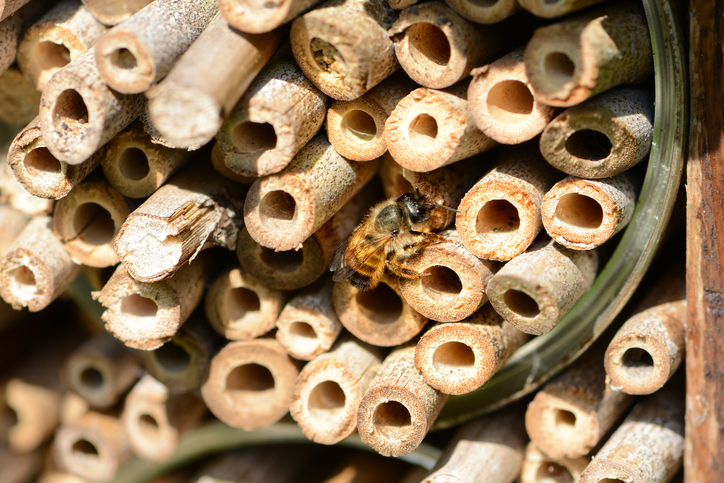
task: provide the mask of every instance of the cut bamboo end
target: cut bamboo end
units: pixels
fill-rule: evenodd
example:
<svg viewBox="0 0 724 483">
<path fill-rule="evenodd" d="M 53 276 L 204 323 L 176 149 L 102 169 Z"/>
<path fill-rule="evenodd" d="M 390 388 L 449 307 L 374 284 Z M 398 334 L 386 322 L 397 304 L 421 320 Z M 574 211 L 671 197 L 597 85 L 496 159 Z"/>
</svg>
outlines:
<svg viewBox="0 0 724 483">
<path fill-rule="evenodd" d="M 129 0 L 122 2 L 116 2 L 104 0 L 82 0 L 83 3 L 90 12 L 96 18 L 102 23 L 110 26 L 118 24 L 130 17 L 154 1 L 152 0 Z"/>
<path fill-rule="evenodd" d="M 579 482 L 581 474 L 590 461 L 590 457 L 584 456 L 577 458 L 568 458 L 554 459 L 544 454 L 538 449 L 534 443 L 529 443 L 526 449 L 525 456 L 522 467 L 520 478 L 520 483 L 548 483 L 567 482 L 574 483 Z"/>
<path fill-rule="evenodd" d="M 287 298 L 285 294 L 279 290 L 272 289 L 254 279 L 239 269 L 235 268 L 219 276 L 208 289 L 205 298 L 205 311 L 208 321 L 214 330 L 228 340 L 244 340 L 256 338 L 270 331 L 274 326 Z"/>
<path fill-rule="evenodd" d="M 291 25 L 290 42 L 295 59 L 306 76 L 324 93 L 337 100 L 349 101 L 359 97 L 379 83 L 398 68 L 391 39 L 386 34 L 395 18 L 395 14 L 385 0 L 347 0 L 343 2 L 328 1 L 295 20 Z M 347 38 L 354 38 L 356 42 L 346 42 Z"/>
<path fill-rule="evenodd" d="M 473 22 L 483 24 L 490 24 L 502 21 L 518 12 L 522 8 L 517 0 L 496 0 L 489 2 L 480 2 L 473 0 L 445 0 L 450 7 L 463 17 Z"/>
<path fill-rule="evenodd" d="M 374 374 L 373 368 L 381 362 L 380 352 L 372 347 L 348 337 L 335 346 L 329 353 L 322 354 L 307 364 L 298 377 L 293 387 L 290 411 L 292 416 L 298 423 L 307 438 L 319 444 L 334 444 L 344 439 L 354 432 L 357 426 L 357 415 L 360 402 Z"/>
<path fill-rule="evenodd" d="M 626 83 L 639 83 L 651 74 L 654 65 L 646 19 L 640 6 L 623 1 L 607 8 L 598 9 L 537 30 L 526 46 L 525 55 L 526 72 L 535 92 L 535 97 L 545 104 L 561 107 L 570 107 L 612 87 Z"/>
<path fill-rule="evenodd" d="M 647 90 L 628 87 L 619 87 L 610 90 L 564 112 L 551 121 L 544 131 L 540 139 L 540 150 L 545 159 L 553 166 L 568 174 L 584 178 L 604 178 L 611 177 L 628 169 L 643 160 L 650 150 L 653 132 L 653 98 Z"/>
<path fill-rule="evenodd" d="M 554 18 L 561 17 L 566 15 L 583 9 L 589 6 L 600 3 L 604 0 L 518 0 L 519 5 L 536 16 L 546 18 Z"/>
<path fill-rule="evenodd" d="M 588 250 L 599 246 L 607 241 L 626 226 L 632 217 L 636 202 L 636 189 L 630 176 L 625 172 L 612 178 L 593 180 L 569 177 L 557 183 L 545 195 L 541 208 L 541 215 L 544 227 L 551 238 L 560 244 L 569 248 L 579 250 Z"/>
<path fill-rule="evenodd" d="M 439 392 L 425 383 L 420 372 L 414 367 L 414 346 L 395 350 L 386 358 L 372 381 L 359 406 L 358 413 L 358 432 L 362 441 L 384 456 L 400 456 L 410 453 L 421 443 L 446 401 L 448 396 Z"/>
<path fill-rule="evenodd" d="M 279 0 L 262 4 L 258 4 L 252 0 L 219 0 L 219 10 L 229 23 L 229 24 L 242 31 L 250 33 L 263 33 L 271 31 L 283 24 L 289 22 L 303 12 L 319 2 L 321 0 Z"/>
<path fill-rule="evenodd" d="M 48 0 L 35 0 L 16 10 L 14 14 L 5 19 L 0 22 L 0 43 L 3 47 L 0 51 L 0 74 L 8 68 L 15 62 L 17 55 L 17 47 L 21 37 L 24 32 L 33 22 L 37 18 L 42 15 L 44 9 L 48 7 L 51 2 Z"/>
<path fill-rule="evenodd" d="M 4 402 L 10 410 L 12 410 L 17 421 L 7 432 L 7 444 L 14 453 L 29 453 L 36 450 L 52 435 L 60 421 L 59 409 L 60 403 L 60 392 L 51 388 L 30 383 L 17 377 L 8 381 L 4 388 Z"/>
<path fill-rule="evenodd" d="M 64 247 L 62 242 L 56 238 L 52 231 L 50 217 L 39 217 L 30 221 L 0 261 L 0 296 L 16 310 L 26 306 L 32 312 L 40 311 L 47 306 L 61 294 L 80 272 L 80 266 L 76 265 Z"/>
<path fill-rule="evenodd" d="M 529 140 L 541 133 L 554 116 L 556 109 L 543 104 L 535 99 L 532 87 L 526 74 L 523 59 L 524 49 L 521 47 L 490 64 L 472 71 L 473 78 L 468 89 L 468 99 L 473 119 L 478 128 L 493 140 L 503 144 L 518 144 Z"/>
<path fill-rule="evenodd" d="M 269 425 L 277 421 L 287 413 L 289 408 L 292 386 L 299 373 L 297 367 L 280 344 L 274 339 L 257 339 L 248 341 L 235 341 L 228 344 L 211 359 L 208 377 L 201 387 L 201 393 L 206 404 L 214 415 L 230 426 L 249 430 Z"/>
<path fill-rule="evenodd" d="M 653 393 L 662 387 L 680 366 L 683 357 L 687 310 L 685 301 L 677 301 L 653 307 L 637 314 L 625 323 L 610 342 L 604 358 L 604 366 L 611 386 L 628 394 L 640 395 Z"/>
<path fill-rule="evenodd" d="M 87 481 L 80 477 L 68 472 L 57 470 L 50 470 L 42 473 L 38 478 L 38 483 L 87 483 Z"/>
<path fill-rule="evenodd" d="M 428 172 L 492 148 L 497 144 L 476 127 L 472 118 L 466 98 L 467 83 L 463 82 L 445 90 L 437 90 L 425 88 L 416 89 L 400 101 L 390 115 L 385 125 L 383 137 L 390 153 L 397 163 L 410 170 L 420 172 Z"/>
<path fill-rule="evenodd" d="M 528 338 L 526 334 L 505 323 L 489 304 L 462 322 L 437 324 L 425 333 L 420 339 L 416 347 L 415 358 L 415 365 L 421 372 L 425 381 L 434 388 L 446 394 L 465 394 L 483 385 Z"/>
<path fill-rule="evenodd" d="M 16 178 L 10 166 L 6 161 L 6 157 L 7 151 L 0 150 L 0 203 L 8 204 L 17 210 L 28 216 L 34 217 L 47 215 L 53 212 L 55 201 L 37 197 L 29 193 L 24 187 Z"/>
<path fill-rule="evenodd" d="M 31 122 L 38 114 L 38 109 L 41 93 L 34 87 L 23 73 L 17 68 L 11 66 L 0 74 L 0 120 L 5 123 L 20 126 L 24 126 Z"/>
</svg>

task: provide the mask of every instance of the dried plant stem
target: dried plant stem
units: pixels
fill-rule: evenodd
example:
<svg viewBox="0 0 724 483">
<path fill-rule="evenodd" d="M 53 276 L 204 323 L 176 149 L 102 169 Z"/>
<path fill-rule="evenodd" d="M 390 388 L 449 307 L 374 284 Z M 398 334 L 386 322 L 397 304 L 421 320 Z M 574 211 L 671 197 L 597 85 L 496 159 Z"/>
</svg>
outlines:
<svg viewBox="0 0 724 483">
<path fill-rule="evenodd" d="M 115 25 L 122 22 L 152 2 L 154 0 L 131 0 L 117 1 L 97 0 L 82 0 L 87 9 L 102 23 L 106 25 Z"/>
<path fill-rule="evenodd" d="M 532 441 L 527 446 L 520 476 L 520 483 L 551 483 L 559 481 L 564 482 L 578 483 L 580 479 L 581 474 L 592 459 L 588 456 L 583 456 L 576 458 L 563 458 L 557 459 L 551 458 L 540 451 Z"/>
<path fill-rule="evenodd" d="M 34 20 L 42 14 L 44 9 L 50 4 L 50 0 L 35 0 L 16 10 L 14 14 L 0 21 L 0 74 L 8 68 L 15 62 L 16 58 L 18 45 L 23 32 L 31 25 Z M 16 5 L 20 6 L 20 2 Z"/>
<path fill-rule="evenodd" d="M 473 22 L 484 24 L 490 24 L 499 22 L 513 15 L 519 11 L 521 7 L 517 0 L 499 0 L 492 2 L 480 2 L 473 0 L 445 0 L 450 7 L 463 17 Z"/>
<path fill-rule="evenodd" d="M 283 0 L 261 4 L 253 0 L 219 0 L 219 9 L 230 25 L 242 31 L 250 33 L 263 33 L 268 32 L 285 23 L 289 22 L 321 1 L 319 0 Z"/>
<path fill-rule="evenodd" d="M 30 194 L 16 178 L 10 166 L 7 162 L 7 147 L 0 149 L 0 202 L 9 205 L 28 216 L 42 216 L 52 213 L 54 205 L 54 200 L 39 198 Z"/>
<path fill-rule="evenodd" d="M 537 16 L 545 18 L 552 18 L 561 17 L 574 12 L 578 11 L 595 4 L 601 3 L 604 0 L 518 0 L 518 2 L 523 8 Z"/>
<path fill-rule="evenodd" d="M 38 107 L 40 100 L 41 93 L 34 87 L 23 73 L 18 68 L 11 66 L 0 74 L 0 121 L 8 124 L 22 126 L 27 124 L 33 120 L 38 114 Z"/>
</svg>

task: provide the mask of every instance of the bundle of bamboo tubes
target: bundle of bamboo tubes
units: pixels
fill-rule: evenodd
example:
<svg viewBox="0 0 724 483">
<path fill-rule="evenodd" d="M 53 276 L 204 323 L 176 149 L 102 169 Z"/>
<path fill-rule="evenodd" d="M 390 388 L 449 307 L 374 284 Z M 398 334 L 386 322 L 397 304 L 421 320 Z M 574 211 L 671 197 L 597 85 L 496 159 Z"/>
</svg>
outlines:
<svg viewBox="0 0 724 483">
<path fill-rule="evenodd" d="M 132 457 L 158 463 L 170 461 L 184 436 L 214 419 L 249 432 L 277 423 L 289 413 L 308 440 L 331 446 L 354 435 L 383 456 L 405 456 L 420 446 L 450 396 L 468 393 L 484 385 L 530 337 L 551 332 L 593 284 L 606 251 L 598 249 L 631 221 L 653 132 L 652 52 L 646 20 L 639 2 L 589 0 L 447 1 L 314 0 L 123 0 L 0 1 L 0 120 L 17 127 L 0 174 L 0 294 L 4 301 L 0 332 L 15 329 L 10 309 L 53 310 L 62 294 L 90 285 L 103 328 L 72 323 L 32 347 L 30 361 L 14 365 L 0 376 L 0 481 L 111 482 Z M 325 460 L 316 449 L 257 449 L 227 455 L 164 482 L 302 481 L 300 474 L 314 473 L 307 481 L 451 481 L 544 482 L 557 472 L 574 481 L 669 481 L 682 462 L 681 407 L 676 378 L 660 393 L 641 401 L 604 446 L 602 440 L 640 394 L 652 394 L 671 378 L 682 359 L 685 303 L 677 279 L 665 282 L 673 287 L 625 324 L 605 352 L 590 352 L 582 363 L 544 388 L 526 410 L 521 404 L 461 427 L 429 474 L 351 457 L 339 467 L 308 468 L 309 460 Z M 650 451 L 624 456 L 619 447 L 639 443 L 648 424 L 656 425 Z M 364 472 L 383 465 L 386 480 Z"/>
</svg>

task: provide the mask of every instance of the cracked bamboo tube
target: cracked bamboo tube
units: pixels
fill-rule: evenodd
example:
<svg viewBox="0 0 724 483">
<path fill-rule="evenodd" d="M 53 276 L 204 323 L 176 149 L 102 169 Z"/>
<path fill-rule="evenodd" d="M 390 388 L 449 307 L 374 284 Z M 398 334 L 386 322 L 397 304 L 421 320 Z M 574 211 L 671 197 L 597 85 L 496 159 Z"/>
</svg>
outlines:
<svg viewBox="0 0 724 483">
<path fill-rule="evenodd" d="M 521 8 L 518 0 L 495 0 L 487 2 L 481 2 L 474 0 L 445 0 L 450 7 L 463 17 L 473 22 L 483 24 L 490 24 L 500 22 L 513 15 L 518 12 Z"/>
<path fill-rule="evenodd" d="M 605 0 L 517 0 L 521 7 L 525 9 L 529 12 L 539 17 L 548 18 L 552 18 L 561 17 L 599 3 Z"/>
<path fill-rule="evenodd" d="M 120 1 L 98 0 L 82 0 L 87 9 L 91 12 L 92 15 L 105 25 L 114 25 L 119 24 L 139 11 L 143 8 L 150 4 L 154 0 L 128 0 Z"/>
<path fill-rule="evenodd" d="M 548 456 L 543 453 L 531 442 L 527 446 L 520 476 L 520 483 L 553 483 L 562 482 L 579 483 L 581 474 L 591 460 L 590 456 L 583 456 L 576 458 L 565 458 L 555 459 Z"/>
<path fill-rule="evenodd" d="M 278 0 L 273 2 L 259 3 L 253 0 L 219 0 L 219 9 L 222 14 L 232 26 L 242 31 L 250 33 L 263 33 L 271 31 L 280 26 L 291 21 L 295 18 L 321 1 L 322 0 Z"/>
<path fill-rule="evenodd" d="M 29 193 L 24 187 L 16 178 L 10 166 L 7 162 L 8 147 L 6 146 L 0 150 L 0 203 L 8 204 L 17 210 L 28 216 L 34 217 L 48 215 L 52 213 L 54 207 L 55 201 L 37 197 Z"/>
<path fill-rule="evenodd" d="M 10 125 L 24 126 L 31 122 L 38 114 L 38 109 L 41 93 L 34 87 L 23 73 L 16 66 L 11 66 L 0 74 L 0 121 Z"/>
</svg>

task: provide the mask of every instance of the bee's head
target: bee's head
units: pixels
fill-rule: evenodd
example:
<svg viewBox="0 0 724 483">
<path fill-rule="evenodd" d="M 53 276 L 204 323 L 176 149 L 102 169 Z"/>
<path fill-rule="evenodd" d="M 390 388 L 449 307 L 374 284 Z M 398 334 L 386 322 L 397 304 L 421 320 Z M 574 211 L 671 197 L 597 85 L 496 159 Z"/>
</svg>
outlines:
<svg viewBox="0 0 724 483">
<path fill-rule="evenodd" d="M 427 221 L 430 216 L 430 211 L 435 205 L 425 202 L 422 198 L 419 192 L 409 192 L 399 196 L 396 200 L 398 204 L 404 208 L 412 224 L 418 224 Z"/>
</svg>

